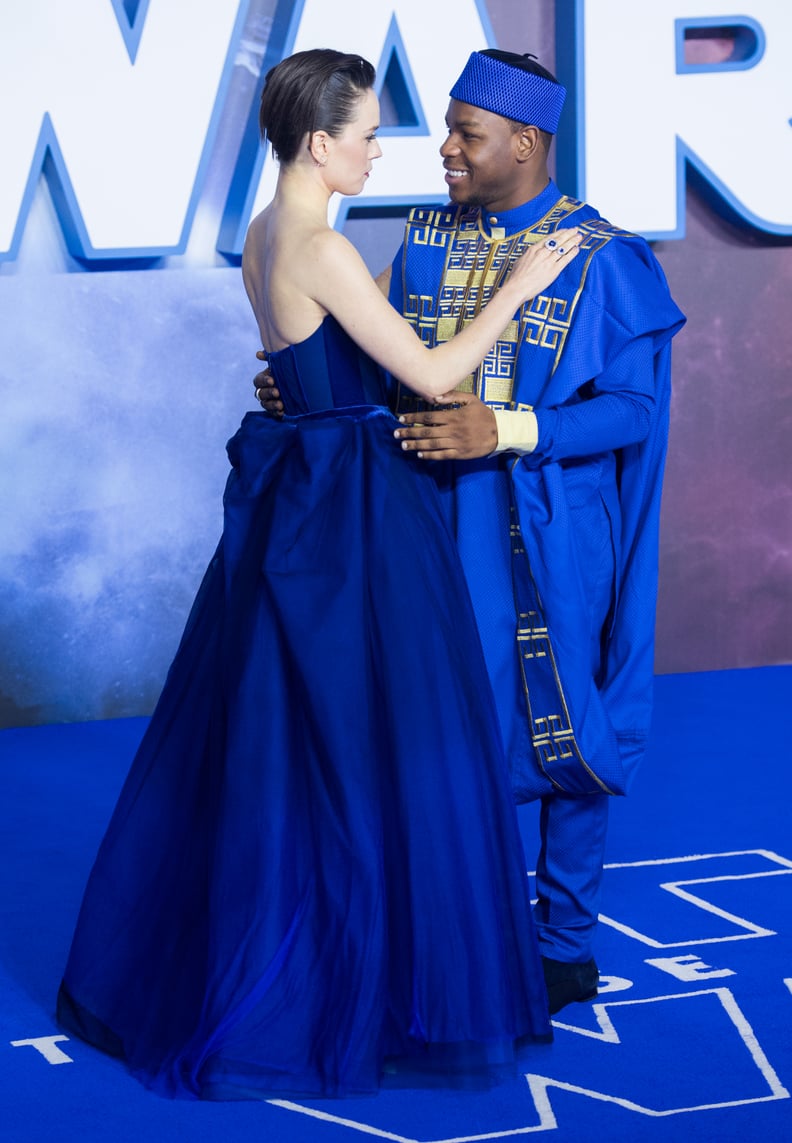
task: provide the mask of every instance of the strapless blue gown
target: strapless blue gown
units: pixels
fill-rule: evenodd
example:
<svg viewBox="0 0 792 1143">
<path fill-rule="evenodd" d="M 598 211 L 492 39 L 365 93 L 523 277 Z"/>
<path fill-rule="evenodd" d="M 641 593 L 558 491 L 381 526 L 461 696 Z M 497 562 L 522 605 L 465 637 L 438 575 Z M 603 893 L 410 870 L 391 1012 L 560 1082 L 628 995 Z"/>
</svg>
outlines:
<svg viewBox="0 0 792 1143">
<path fill-rule="evenodd" d="M 70 1031 L 121 1057 L 144 1083 L 167 1096 L 216 1099 L 346 1095 L 375 1091 L 382 1082 L 455 1082 L 453 1074 L 489 1073 L 512 1058 L 521 1041 L 548 1038 L 550 1029 L 516 818 L 490 686 L 462 570 L 431 475 L 399 449 L 377 371 L 330 317 L 308 340 L 272 355 L 271 365 L 289 415 L 281 421 L 250 412 L 228 446 L 232 467 L 226 490 L 224 535 L 204 579 L 162 693 L 119 800 L 89 879 L 59 998 L 59 1019 Z"/>
</svg>

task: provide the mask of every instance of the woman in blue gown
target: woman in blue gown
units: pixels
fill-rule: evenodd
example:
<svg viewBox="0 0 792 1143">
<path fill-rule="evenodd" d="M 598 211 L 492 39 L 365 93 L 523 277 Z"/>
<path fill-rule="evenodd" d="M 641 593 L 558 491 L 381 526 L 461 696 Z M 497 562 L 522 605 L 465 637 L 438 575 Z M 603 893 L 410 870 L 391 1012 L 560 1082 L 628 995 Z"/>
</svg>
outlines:
<svg viewBox="0 0 792 1143">
<path fill-rule="evenodd" d="M 430 352 L 388 305 L 347 240 L 326 225 L 331 193 L 358 194 L 379 151 L 373 68 L 359 57 L 323 50 L 290 56 L 269 73 L 262 101 L 262 127 L 282 163 L 275 199 L 250 226 L 243 263 L 245 281 L 287 415 L 282 421 L 250 412 L 230 443 L 223 537 L 204 578 L 154 715 L 127 778 L 90 876 L 58 1000 L 59 1019 L 66 1028 L 122 1059 L 144 1083 L 165 1095 L 211 1099 L 346 1095 L 375 1091 L 387 1076 L 411 1084 L 417 1077 L 488 1074 L 513 1058 L 518 1044 L 550 1035 L 541 965 L 533 931 L 519 835 L 488 677 L 462 570 L 430 476 L 398 448 L 378 364 L 427 398 L 441 400 L 479 361 L 523 300 L 547 285 L 574 254 L 577 237 L 570 233 L 567 255 L 536 248 L 460 336 Z"/>
</svg>

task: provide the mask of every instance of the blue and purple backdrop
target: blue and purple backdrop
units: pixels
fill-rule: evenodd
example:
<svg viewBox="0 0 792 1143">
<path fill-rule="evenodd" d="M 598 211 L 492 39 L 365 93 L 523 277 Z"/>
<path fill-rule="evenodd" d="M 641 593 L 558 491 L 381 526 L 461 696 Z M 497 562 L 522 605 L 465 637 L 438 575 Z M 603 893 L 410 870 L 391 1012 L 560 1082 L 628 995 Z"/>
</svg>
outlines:
<svg viewBox="0 0 792 1143">
<path fill-rule="evenodd" d="M 0 155 L 0 356 L 3 493 L 0 514 L 0 726 L 126 716 L 150 712 L 219 531 L 227 462 L 223 446 L 251 402 L 257 334 L 237 269 L 244 227 L 272 190 L 275 167 L 256 144 L 254 113 L 264 71 L 289 51 L 314 45 L 359 51 L 379 65 L 385 153 L 362 199 L 341 202 L 334 222 L 356 243 L 374 272 L 390 262 L 408 203 L 443 201 L 439 157 L 448 89 L 471 49 L 491 45 L 535 53 L 570 89 L 555 156 L 561 189 L 588 199 L 615 223 L 649 236 L 689 321 L 675 345 L 672 427 L 662 522 L 656 670 L 682 672 L 792 661 L 792 499 L 790 365 L 792 361 L 792 108 L 785 51 L 792 38 L 792 6 L 773 0 L 749 0 L 736 16 L 713 0 L 482 0 L 192 0 L 28 0 L 0 6 Z"/>
</svg>

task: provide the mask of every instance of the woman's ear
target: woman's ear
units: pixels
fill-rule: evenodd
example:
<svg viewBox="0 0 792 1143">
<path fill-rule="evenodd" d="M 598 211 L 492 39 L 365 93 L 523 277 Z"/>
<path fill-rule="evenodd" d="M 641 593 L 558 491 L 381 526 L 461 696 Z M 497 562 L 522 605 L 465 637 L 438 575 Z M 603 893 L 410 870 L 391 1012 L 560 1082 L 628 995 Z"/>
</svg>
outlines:
<svg viewBox="0 0 792 1143">
<path fill-rule="evenodd" d="M 324 131 L 316 131 L 309 136 L 308 149 L 316 166 L 325 166 L 328 158 L 328 147 L 329 135 Z"/>
</svg>

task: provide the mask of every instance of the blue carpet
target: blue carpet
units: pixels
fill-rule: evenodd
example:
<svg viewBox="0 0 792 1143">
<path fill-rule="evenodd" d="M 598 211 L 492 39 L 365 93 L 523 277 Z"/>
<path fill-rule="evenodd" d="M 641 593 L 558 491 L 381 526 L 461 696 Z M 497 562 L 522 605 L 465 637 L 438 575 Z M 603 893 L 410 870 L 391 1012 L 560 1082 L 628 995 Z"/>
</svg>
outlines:
<svg viewBox="0 0 792 1143">
<path fill-rule="evenodd" d="M 194 1104 L 165 1101 L 141 1088 L 120 1065 L 59 1032 L 51 1012 L 85 878 L 121 782 L 145 724 L 143 719 L 10 730 L 0 732 L 0 870 L 0 1137 L 22 1143 L 91 1143 L 95 1140 L 214 1143 L 350 1143 L 367 1138 L 425 1143 L 512 1139 L 542 1132 L 561 1143 L 593 1139 L 629 1143 L 639 1140 L 786 1140 L 792 1138 L 792 834 L 789 809 L 792 793 L 792 666 L 658 678 L 652 748 L 629 799 L 614 801 L 598 958 L 605 986 L 596 1004 L 577 1005 L 559 1014 L 554 1045 L 536 1048 L 522 1079 L 485 1093 L 384 1092 L 375 1098 L 305 1104 Z M 536 811 L 524 806 L 520 818 L 529 862 L 535 850 Z"/>
</svg>

